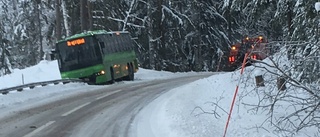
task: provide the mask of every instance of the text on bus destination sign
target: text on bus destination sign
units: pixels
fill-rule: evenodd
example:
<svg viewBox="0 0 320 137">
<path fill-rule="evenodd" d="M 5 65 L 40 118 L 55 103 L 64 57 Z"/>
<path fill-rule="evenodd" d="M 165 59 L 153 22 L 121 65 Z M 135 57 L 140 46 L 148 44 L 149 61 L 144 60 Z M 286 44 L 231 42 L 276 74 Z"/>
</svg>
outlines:
<svg viewBox="0 0 320 137">
<path fill-rule="evenodd" d="M 78 39 L 67 41 L 67 46 L 73 46 L 80 45 L 85 43 L 85 39 L 84 38 L 80 38 Z"/>
</svg>

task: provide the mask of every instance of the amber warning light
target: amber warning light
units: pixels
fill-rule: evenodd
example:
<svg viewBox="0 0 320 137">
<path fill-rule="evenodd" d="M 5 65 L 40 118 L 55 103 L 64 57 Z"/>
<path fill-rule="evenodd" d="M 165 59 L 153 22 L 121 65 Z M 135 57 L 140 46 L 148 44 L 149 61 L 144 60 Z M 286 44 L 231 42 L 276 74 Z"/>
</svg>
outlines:
<svg viewBox="0 0 320 137">
<path fill-rule="evenodd" d="M 80 45 L 85 43 L 85 39 L 83 38 L 79 38 L 81 39 L 78 39 L 67 41 L 67 46 L 73 46 Z"/>
</svg>

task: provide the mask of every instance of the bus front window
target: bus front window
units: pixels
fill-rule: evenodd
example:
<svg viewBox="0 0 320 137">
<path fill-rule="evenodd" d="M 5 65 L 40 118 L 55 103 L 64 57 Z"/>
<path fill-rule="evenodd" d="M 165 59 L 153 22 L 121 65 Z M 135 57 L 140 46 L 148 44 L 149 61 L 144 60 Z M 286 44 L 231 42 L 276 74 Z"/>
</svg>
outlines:
<svg viewBox="0 0 320 137">
<path fill-rule="evenodd" d="M 60 71 L 65 72 L 63 71 L 68 71 L 82 68 L 91 66 L 102 63 L 102 59 L 101 54 L 97 54 L 96 52 L 97 48 L 96 50 L 92 37 L 84 37 L 86 38 L 82 38 L 86 42 L 80 43 L 78 43 L 83 41 L 76 41 L 73 43 L 67 41 L 63 41 L 58 43 L 56 45 L 59 50 L 58 54 L 59 54 L 61 64 Z M 75 45 L 70 45 L 73 44 Z"/>
</svg>

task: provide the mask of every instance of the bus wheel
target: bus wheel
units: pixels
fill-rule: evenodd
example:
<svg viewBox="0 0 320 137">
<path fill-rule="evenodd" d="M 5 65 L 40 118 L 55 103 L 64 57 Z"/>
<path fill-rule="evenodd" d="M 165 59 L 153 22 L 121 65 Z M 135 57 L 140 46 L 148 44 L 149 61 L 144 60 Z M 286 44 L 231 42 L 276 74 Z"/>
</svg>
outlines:
<svg viewBox="0 0 320 137">
<path fill-rule="evenodd" d="M 128 80 L 133 81 L 134 79 L 134 69 L 132 63 L 128 64 L 128 69 L 129 67 L 128 72 L 129 70 L 128 76 Z"/>
<path fill-rule="evenodd" d="M 114 72 L 112 66 L 110 69 L 111 80 L 108 82 L 111 84 L 115 83 Z"/>
<path fill-rule="evenodd" d="M 127 80 L 132 81 L 134 78 L 134 73 L 132 65 L 128 63 L 127 65 L 128 71 L 128 75 L 124 77 L 124 80 Z"/>
</svg>

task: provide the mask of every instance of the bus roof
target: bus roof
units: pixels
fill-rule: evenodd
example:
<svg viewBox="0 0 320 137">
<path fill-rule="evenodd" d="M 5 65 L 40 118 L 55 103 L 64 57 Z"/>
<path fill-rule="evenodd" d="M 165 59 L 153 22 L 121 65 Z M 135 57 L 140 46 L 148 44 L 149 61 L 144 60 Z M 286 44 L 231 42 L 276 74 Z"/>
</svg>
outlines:
<svg viewBox="0 0 320 137">
<path fill-rule="evenodd" d="M 112 34 L 130 33 L 126 31 L 113 31 L 109 32 L 105 30 L 95 30 L 93 31 L 87 31 L 73 35 L 57 41 L 57 43 L 62 42 L 73 39 L 80 38 L 88 36 L 90 36 L 102 34 L 109 34 L 114 35 Z"/>
</svg>

